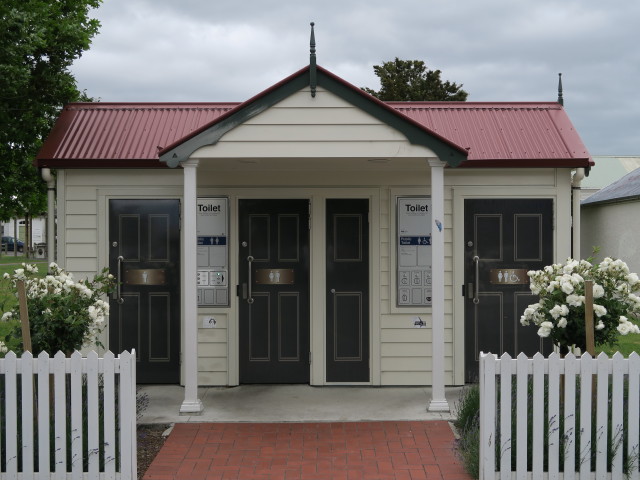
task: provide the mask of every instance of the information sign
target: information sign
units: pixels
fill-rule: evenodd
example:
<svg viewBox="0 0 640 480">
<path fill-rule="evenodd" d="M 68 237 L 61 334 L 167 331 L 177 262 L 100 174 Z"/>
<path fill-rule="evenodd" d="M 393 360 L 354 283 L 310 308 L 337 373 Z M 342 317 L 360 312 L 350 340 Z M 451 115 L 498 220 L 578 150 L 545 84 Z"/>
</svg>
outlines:
<svg viewBox="0 0 640 480">
<path fill-rule="evenodd" d="M 199 306 L 229 306 L 228 257 L 228 198 L 208 198 L 198 198 L 197 203 L 197 297 Z"/>
<path fill-rule="evenodd" d="M 424 196 L 418 197 L 397 197 L 397 237 L 397 307 L 424 306 L 432 304 L 432 280 L 431 273 L 432 260 L 431 237 L 431 198 Z"/>
</svg>

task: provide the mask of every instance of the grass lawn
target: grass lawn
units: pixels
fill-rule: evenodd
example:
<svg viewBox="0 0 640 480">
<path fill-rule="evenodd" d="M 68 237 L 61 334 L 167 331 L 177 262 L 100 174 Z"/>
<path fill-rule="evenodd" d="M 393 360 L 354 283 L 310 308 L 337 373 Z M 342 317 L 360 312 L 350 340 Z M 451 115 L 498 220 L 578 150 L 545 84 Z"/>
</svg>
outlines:
<svg viewBox="0 0 640 480">
<path fill-rule="evenodd" d="M 47 267 L 47 259 L 32 259 L 26 258 L 22 255 L 16 256 L 12 254 L 3 254 L 0 258 L 0 314 L 13 308 L 17 303 L 15 296 L 15 292 L 11 291 L 10 286 L 7 281 L 2 281 L 2 276 L 6 273 L 12 274 L 16 269 L 21 268 L 21 263 L 29 263 L 38 265 L 39 274 L 43 277 L 46 273 Z M 2 331 L 0 329 L 0 336 L 2 335 Z"/>
<path fill-rule="evenodd" d="M 603 346 L 596 348 L 597 353 L 603 352 L 609 356 L 612 356 L 615 352 L 620 351 L 626 358 L 634 351 L 640 354 L 640 335 L 634 334 L 630 334 L 625 336 L 619 336 L 619 343 L 614 347 Z"/>
</svg>

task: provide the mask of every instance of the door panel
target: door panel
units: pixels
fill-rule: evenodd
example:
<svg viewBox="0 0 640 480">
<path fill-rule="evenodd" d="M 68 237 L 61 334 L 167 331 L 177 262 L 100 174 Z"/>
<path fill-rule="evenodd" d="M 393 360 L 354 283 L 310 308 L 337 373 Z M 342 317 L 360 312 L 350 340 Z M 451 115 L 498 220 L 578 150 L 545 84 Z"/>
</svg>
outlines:
<svg viewBox="0 0 640 480">
<path fill-rule="evenodd" d="M 240 239 L 240 292 L 240 383 L 308 383 L 310 378 L 309 359 L 309 200 L 241 200 L 239 204 Z"/>
<path fill-rule="evenodd" d="M 525 308 L 538 299 L 530 293 L 527 271 L 541 268 L 553 262 L 553 201 L 549 199 L 467 199 L 465 203 L 465 352 L 466 382 L 477 381 L 478 369 L 478 357 L 480 352 L 489 352 L 499 355 L 506 352 L 513 356 L 523 352 L 530 356 L 539 351 L 548 353 L 551 347 L 549 341 L 544 341 L 538 336 L 535 328 L 521 326 L 520 318 Z M 475 259 L 477 257 L 477 278 Z"/>
<path fill-rule="evenodd" d="M 370 382 L 369 359 L 369 232 L 368 219 L 369 207 L 368 200 L 360 199 L 331 199 L 326 201 L 327 281 L 327 336 L 326 381 L 331 382 Z"/>
<path fill-rule="evenodd" d="M 180 205 L 178 200 L 110 200 L 109 207 L 110 272 L 120 272 L 121 303 L 113 297 L 110 302 L 109 347 L 115 353 L 135 348 L 137 353 L 137 383 L 179 383 L 180 365 L 180 282 L 180 243 L 179 220 Z M 118 257 L 123 257 L 119 268 Z"/>
</svg>

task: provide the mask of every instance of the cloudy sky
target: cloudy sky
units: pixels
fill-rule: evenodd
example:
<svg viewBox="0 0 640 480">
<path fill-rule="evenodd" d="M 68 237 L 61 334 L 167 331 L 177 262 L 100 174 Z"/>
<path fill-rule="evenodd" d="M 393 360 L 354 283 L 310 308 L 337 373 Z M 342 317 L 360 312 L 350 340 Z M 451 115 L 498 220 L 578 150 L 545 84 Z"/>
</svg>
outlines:
<svg viewBox="0 0 640 480">
<path fill-rule="evenodd" d="M 554 101 L 557 97 L 558 72 L 562 72 L 565 107 L 591 155 L 640 155 L 640 2 L 625 0 L 361 0 L 107 0 L 92 14 L 103 24 L 89 51 L 72 67 L 80 88 L 103 101 L 244 101 L 309 63 L 309 21 L 316 22 L 317 63 L 358 87 L 380 88 L 372 66 L 394 58 L 424 60 L 430 69 L 441 69 L 443 79 L 462 83 L 471 101 Z"/>
</svg>

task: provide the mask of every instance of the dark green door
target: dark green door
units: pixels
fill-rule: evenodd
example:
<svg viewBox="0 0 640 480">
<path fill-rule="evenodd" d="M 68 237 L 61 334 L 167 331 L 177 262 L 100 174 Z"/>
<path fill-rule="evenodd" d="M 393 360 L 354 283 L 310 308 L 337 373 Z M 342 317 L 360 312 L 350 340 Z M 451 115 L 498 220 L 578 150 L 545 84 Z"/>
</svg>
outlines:
<svg viewBox="0 0 640 480">
<path fill-rule="evenodd" d="M 368 223 L 369 203 L 367 199 L 328 199 L 326 203 L 326 241 L 327 245 L 326 262 L 327 319 L 326 324 L 326 382 L 366 382 L 370 381 L 369 358 L 369 227 Z"/>
<path fill-rule="evenodd" d="M 239 272 L 240 294 L 239 325 L 240 383 L 309 383 L 310 376 L 309 365 L 310 318 L 309 305 L 309 200 L 288 199 L 284 200 L 239 200 Z"/>
<path fill-rule="evenodd" d="M 527 271 L 540 269 L 553 262 L 553 201 L 549 199 L 466 199 L 465 204 L 465 285 L 462 290 L 465 295 L 465 350 L 466 382 L 476 382 L 479 370 L 478 359 L 480 352 L 517 356 L 521 351 L 530 356 L 537 352 L 550 353 L 550 344 L 538 337 L 536 327 L 520 325 L 520 318 L 526 307 L 539 299 L 530 292 Z"/>
<path fill-rule="evenodd" d="M 110 302 L 109 337 L 109 349 L 115 353 L 135 348 L 137 355 L 137 383 L 162 383 L 175 384 L 180 382 L 180 233 L 179 224 L 180 205 L 178 200 L 109 200 L 109 243 L 110 271 L 117 276 L 120 283 L 120 296 L 114 295 Z"/>
</svg>

